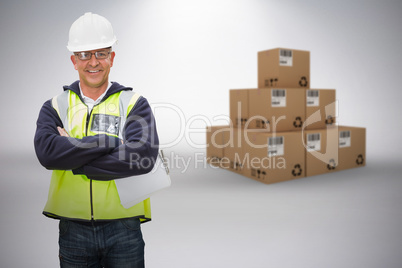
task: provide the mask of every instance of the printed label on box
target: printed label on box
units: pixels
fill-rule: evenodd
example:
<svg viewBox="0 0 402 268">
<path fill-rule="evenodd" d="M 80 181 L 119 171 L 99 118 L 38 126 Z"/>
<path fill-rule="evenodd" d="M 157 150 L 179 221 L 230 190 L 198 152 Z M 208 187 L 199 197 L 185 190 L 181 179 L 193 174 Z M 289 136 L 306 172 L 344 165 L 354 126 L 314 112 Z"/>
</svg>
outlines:
<svg viewBox="0 0 402 268">
<path fill-rule="evenodd" d="M 271 92 L 271 106 L 274 107 L 286 107 L 286 90 L 284 89 L 272 89 Z"/>
<path fill-rule="evenodd" d="M 268 140 L 268 157 L 276 156 L 280 156 L 284 155 L 284 137 L 282 136 L 278 136 L 280 137 L 269 137 Z"/>
<path fill-rule="evenodd" d="M 307 106 L 314 107 L 319 106 L 319 91 L 317 90 L 307 90 L 306 103 Z"/>
<path fill-rule="evenodd" d="M 320 133 L 315 133 L 311 134 L 307 134 L 307 141 L 306 148 L 308 152 L 315 151 L 320 151 L 321 149 L 321 140 Z"/>
<path fill-rule="evenodd" d="M 290 68 L 293 64 L 293 55 L 292 50 L 285 50 L 281 49 L 279 55 L 279 65 L 282 66 L 290 66 Z"/>
<path fill-rule="evenodd" d="M 351 135 L 350 131 L 340 131 L 339 138 L 339 148 L 350 147 L 351 145 Z"/>
</svg>

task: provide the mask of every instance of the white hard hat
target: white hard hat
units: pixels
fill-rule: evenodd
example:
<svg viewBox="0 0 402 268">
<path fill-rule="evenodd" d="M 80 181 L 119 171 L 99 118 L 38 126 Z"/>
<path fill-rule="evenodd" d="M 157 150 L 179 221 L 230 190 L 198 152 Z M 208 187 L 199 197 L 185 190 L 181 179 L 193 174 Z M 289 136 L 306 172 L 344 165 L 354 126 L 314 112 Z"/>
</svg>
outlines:
<svg viewBox="0 0 402 268">
<path fill-rule="evenodd" d="M 76 20 L 71 26 L 69 33 L 69 39 L 67 49 L 72 52 L 86 51 L 104 48 L 109 47 L 115 44 L 117 40 L 114 34 L 112 26 L 110 22 L 105 18 L 99 15 L 88 12 L 83 15 Z"/>
</svg>

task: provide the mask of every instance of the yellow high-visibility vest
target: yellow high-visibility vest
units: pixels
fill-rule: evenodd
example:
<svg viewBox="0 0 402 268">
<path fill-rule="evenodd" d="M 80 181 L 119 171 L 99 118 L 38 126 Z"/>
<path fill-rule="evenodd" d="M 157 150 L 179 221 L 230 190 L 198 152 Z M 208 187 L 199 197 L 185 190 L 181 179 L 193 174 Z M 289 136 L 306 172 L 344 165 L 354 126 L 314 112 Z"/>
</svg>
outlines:
<svg viewBox="0 0 402 268">
<path fill-rule="evenodd" d="M 44 209 L 43 214 L 52 218 L 90 221 L 91 220 L 109 220 L 135 217 L 139 217 L 142 222 L 147 221 L 151 219 L 151 211 L 149 198 L 127 209 L 122 206 L 119 197 L 114 180 L 104 181 L 92 180 L 83 175 L 74 175 L 71 170 L 53 170 L 47 202 Z M 111 95 L 105 100 L 99 104 L 94 106 L 88 118 L 88 108 L 82 101 L 77 94 L 70 90 L 67 90 L 52 99 L 52 106 L 57 112 L 62 122 L 65 129 L 71 137 L 80 139 L 86 136 L 101 134 L 114 135 L 112 136 L 121 137 L 124 124 L 128 115 L 141 95 L 130 91 L 121 91 Z M 120 122 L 116 125 L 112 122 Z"/>
</svg>

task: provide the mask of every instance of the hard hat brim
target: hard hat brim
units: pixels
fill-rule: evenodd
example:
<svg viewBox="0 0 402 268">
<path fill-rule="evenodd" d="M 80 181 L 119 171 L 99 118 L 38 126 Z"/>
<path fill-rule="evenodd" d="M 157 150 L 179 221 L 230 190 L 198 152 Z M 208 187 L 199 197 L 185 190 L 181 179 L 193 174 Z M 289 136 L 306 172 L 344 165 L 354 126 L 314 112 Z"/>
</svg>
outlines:
<svg viewBox="0 0 402 268">
<path fill-rule="evenodd" d="M 95 44 L 81 45 L 82 46 L 67 45 L 67 49 L 71 52 L 75 52 L 88 51 L 105 48 L 110 47 L 116 44 L 117 43 L 117 39 L 115 37 L 112 41 L 104 43 Z"/>
</svg>

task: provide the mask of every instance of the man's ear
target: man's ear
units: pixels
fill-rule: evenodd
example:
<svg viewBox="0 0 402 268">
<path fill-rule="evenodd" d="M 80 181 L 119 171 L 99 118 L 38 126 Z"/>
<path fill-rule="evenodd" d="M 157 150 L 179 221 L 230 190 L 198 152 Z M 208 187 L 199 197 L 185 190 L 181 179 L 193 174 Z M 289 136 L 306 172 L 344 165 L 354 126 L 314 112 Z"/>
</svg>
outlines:
<svg viewBox="0 0 402 268">
<path fill-rule="evenodd" d="M 77 70 L 77 64 L 75 55 L 71 55 L 71 57 L 70 58 L 74 66 L 75 70 Z"/>
<path fill-rule="evenodd" d="M 115 56 L 115 52 L 113 51 L 111 52 L 110 61 L 110 67 L 114 66 L 113 65 L 114 58 Z"/>
</svg>

